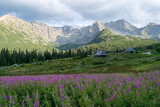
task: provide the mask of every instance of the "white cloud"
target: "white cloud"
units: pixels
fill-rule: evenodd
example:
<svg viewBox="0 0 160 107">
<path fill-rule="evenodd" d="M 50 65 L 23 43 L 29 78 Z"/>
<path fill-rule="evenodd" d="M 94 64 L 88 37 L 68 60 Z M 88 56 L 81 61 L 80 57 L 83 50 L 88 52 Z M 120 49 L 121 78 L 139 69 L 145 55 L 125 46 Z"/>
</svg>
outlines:
<svg viewBox="0 0 160 107">
<path fill-rule="evenodd" d="M 149 23 L 149 22 L 153 22 L 160 23 L 160 0 L 5 0 L 1 0 L 0 3 L 0 15 L 3 15 L 9 13 L 13 13 L 23 19 L 28 21 L 35 20 L 42 21 L 48 23 L 52 25 L 69 25 L 80 26 L 87 25 L 96 20 L 98 20 L 104 22 L 113 20 L 124 19 L 131 23 L 140 27 L 145 25 Z"/>
</svg>

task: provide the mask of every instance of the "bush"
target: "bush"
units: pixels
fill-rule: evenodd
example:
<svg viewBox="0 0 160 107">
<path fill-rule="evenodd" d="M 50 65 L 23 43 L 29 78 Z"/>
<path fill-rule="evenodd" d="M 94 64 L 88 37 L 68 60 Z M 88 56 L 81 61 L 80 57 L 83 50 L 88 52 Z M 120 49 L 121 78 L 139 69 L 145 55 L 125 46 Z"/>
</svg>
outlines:
<svg viewBox="0 0 160 107">
<path fill-rule="evenodd" d="M 94 60 L 93 65 L 96 65 L 105 64 L 105 61 L 95 61 Z"/>
</svg>

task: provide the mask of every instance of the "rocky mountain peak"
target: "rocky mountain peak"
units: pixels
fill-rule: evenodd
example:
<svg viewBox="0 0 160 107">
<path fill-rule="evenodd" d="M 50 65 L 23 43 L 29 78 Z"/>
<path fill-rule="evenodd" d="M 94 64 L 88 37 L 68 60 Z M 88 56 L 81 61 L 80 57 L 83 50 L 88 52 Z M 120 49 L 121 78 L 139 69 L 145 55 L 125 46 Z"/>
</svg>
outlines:
<svg viewBox="0 0 160 107">
<path fill-rule="evenodd" d="M 10 14 L 8 14 L 1 17 L 5 18 L 16 18 L 16 17 Z"/>
<path fill-rule="evenodd" d="M 43 27 L 49 26 L 46 24 L 41 22 L 33 21 L 31 22 L 32 26 L 34 24 L 39 25 Z"/>
<path fill-rule="evenodd" d="M 119 19 L 121 20 L 117 20 L 116 23 L 122 27 L 132 31 L 133 30 L 137 29 L 138 28 L 133 25 L 129 23 L 123 19 Z"/>
<path fill-rule="evenodd" d="M 153 26 L 158 25 L 158 24 L 151 22 L 146 26 Z"/>
<path fill-rule="evenodd" d="M 100 21 L 97 20 L 93 23 L 97 25 L 102 24 Z"/>
<path fill-rule="evenodd" d="M 66 29 L 73 30 L 71 29 L 75 29 L 71 26 L 66 25 L 61 28 Z"/>
<path fill-rule="evenodd" d="M 91 26 L 94 28 L 98 28 L 101 32 L 101 30 L 105 29 L 105 25 L 104 25 L 99 21 L 95 21 L 93 25 Z"/>
<path fill-rule="evenodd" d="M 5 15 L 1 17 L 0 16 L 0 20 L 15 20 L 19 19 L 14 16 L 10 14 L 6 14 L 8 15 Z"/>
<path fill-rule="evenodd" d="M 5 24 L 7 25 L 11 25 L 15 27 L 19 27 L 23 28 L 25 25 L 26 24 L 27 26 L 27 23 L 20 19 L 19 19 L 16 17 L 10 14 L 6 14 L 8 15 L 5 15 L 1 17 L 0 16 L 0 21 Z"/>
<path fill-rule="evenodd" d="M 105 26 L 111 30 L 112 31 L 116 33 L 126 35 L 130 35 L 131 32 L 137 29 L 138 29 L 138 28 L 124 20 L 125 19 L 119 19 L 121 20 L 113 21 L 105 23 Z"/>
<path fill-rule="evenodd" d="M 126 23 L 128 22 L 123 19 L 120 19 L 115 22 L 120 23 Z"/>
<path fill-rule="evenodd" d="M 63 33 L 68 34 L 66 33 L 71 33 L 74 28 L 71 26 L 65 25 L 67 26 L 63 26 L 62 29 Z"/>
</svg>

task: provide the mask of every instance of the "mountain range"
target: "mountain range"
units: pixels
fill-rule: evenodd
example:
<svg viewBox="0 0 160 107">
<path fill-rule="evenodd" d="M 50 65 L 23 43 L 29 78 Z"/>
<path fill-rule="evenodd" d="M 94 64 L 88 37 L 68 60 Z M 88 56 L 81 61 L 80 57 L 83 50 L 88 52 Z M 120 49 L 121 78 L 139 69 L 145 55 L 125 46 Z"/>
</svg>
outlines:
<svg viewBox="0 0 160 107">
<path fill-rule="evenodd" d="M 13 16 L 9 14 L 4 16 L 0 17 L 0 35 L 1 47 L 12 47 L 16 44 L 15 48 L 18 45 L 19 48 L 30 48 L 32 44 L 33 49 L 34 48 L 52 48 L 56 44 L 60 45 L 65 44 L 86 44 L 90 42 L 95 39 L 100 32 L 105 29 L 109 29 L 111 31 L 115 34 L 132 36 L 137 37 L 143 38 L 143 39 L 147 38 L 152 39 L 160 39 L 160 25 L 159 25 L 155 23 L 150 23 L 146 26 L 141 28 L 138 28 L 135 26 L 122 19 L 120 20 L 103 23 L 96 21 L 92 25 L 80 28 L 80 29 L 70 26 L 56 27 L 48 26 L 47 24 L 40 22 L 33 21 L 31 22 L 26 22 Z"/>
<path fill-rule="evenodd" d="M 104 29 L 109 29 L 116 34 L 123 35 L 138 37 L 145 39 L 160 39 L 160 25 L 154 23 L 150 23 L 146 26 L 141 28 L 138 28 L 135 26 L 122 19 L 113 22 L 113 21 L 105 23 L 104 24 L 98 21 L 95 21 L 92 25 L 80 28 L 80 29 L 72 27 L 73 26 L 55 27 L 51 27 L 43 23 L 37 22 L 31 22 L 31 24 L 34 30 L 37 32 L 43 37 L 51 41 L 56 44 L 66 44 L 70 43 L 75 44 L 82 44 L 87 43 L 92 40 Z"/>
</svg>

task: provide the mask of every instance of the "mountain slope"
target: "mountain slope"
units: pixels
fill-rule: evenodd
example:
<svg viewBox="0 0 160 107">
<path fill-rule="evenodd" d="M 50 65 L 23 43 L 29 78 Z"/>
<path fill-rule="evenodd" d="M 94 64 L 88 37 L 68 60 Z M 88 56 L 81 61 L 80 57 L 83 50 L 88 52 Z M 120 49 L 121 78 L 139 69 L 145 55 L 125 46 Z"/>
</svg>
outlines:
<svg viewBox="0 0 160 107">
<path fill-rule="evenodd" d="M 130 35 L 132 31 L 137 30 L 135 29 L 139 29 L 133 25 L 122 19 L 120 20 L 118 20 L 114 22 L 113 21 L 105 23 L 105 26 L 114 32 L 118 33 L 119 34 L 126 35 Z"/>
<path fill-rule="evenodd" d="M 87 49 L 91 49 L 95 51 L 100 50 L 104 50 L 108 52 L 115 51 L 122 51 L 128 47 L 136 48 L 141 47 L 147 46 L 150 45 L 157 43 L 160 43 L 160 41 L 148 39 L 141 39 L 136 37 L 128 36 L 117 35 L 113 33 L 108 29 L 103 30 L 95 39 L 94 39 L 84 47 L 83 48 Z"/>
<path fill-rule="evenodd" d="M 118 20 L 114 22 L 108 22 L 104 24 L 100 23 L 102 22 L 97 21 L 90 26 L 83 27 L 79 29 L 75 28 L 71 26 L 57 27 L 53 27 L 49 26 L 46 24 L 39 22 L 32 21 L 31 23 L 26 22 L 11 15 L 6 15 L 2 17 L 0 17 L 0 48 L 8 48 L 12 49 L 17 48 L 27 49 L 25 48 L 31 49 L 35 48 L 37 49 L 41 49 L 43 50 L 47 48 L 52 49 L 55 45 L 53 44 L 59 44 L 55 46 L 60 49 L 68 49 L 71 47 L 76 48 L 84 45 L 87 44 L 97 43 L 98 44 L 102 42 L 111 41 L 113 36 L 113 38 L 117 38 L 117 42 L 120 42 L 121 38 L 114 37 L 115 34 L 118 34 L 136 36 L 142 38 L 150 38 L 159 39 L 160 37 L 160 25 L 153 23 L 151 23 L 145 27 L 141 28 L 140 29 L 136 27 L 124 20 Z M 99 37 L 99 33 L 106 28 L 108 33 L 104 35 L 108 35 L 107 37 L 105 36 L 102 38 Z M 135 41 L 138 39 L 134 39 L 131 37 L 126 37 L 125 40 Z M 109 37 L 110 34 L 112 37 Z"/>
<path fill-rule="evenodd" d="M 155 23 L 149 23 L 148 25 L 142 28 L 134 30 L 131 34 L 132 35 L 141 35 L 141 37 L 146 38 L 156 39 L 160 39 L 160 25 L 159 25 Z"/>
<path fill-rule="evenodd" d="M 32 31 L 32 26 L 29 24 L 13 16 L 9 15 L 6 15 L 0 18 L 0 48 L 8 48 L 13 50 L 14 48 L 19 49 L 17 48 L 26 49 L 38 49 L 43 50 L 47 48 L 47 47 L 50 48 L 53 44 L 54 43 L 50 43 L 50 41 L 46 39 L 36 35 L 35 32 Z"/>
<path fill-rule="evenodd" d="M 106 27 L 101 23 L 98 21 L 96 21 L 92 26 L 82 27 L 81 29 L 73 28 L 72 26 L 56 27 L 51 27 L 43 23 L 37 22 L 31 22 L 31 24 L 33 28 L 34 32 L 36 32 L 36 35 L 38 35 L 44 38 L 48 39 L 57 44 L 66 44 L 70 43 L 75 44 L 81 44 L 86 43 L 90 41 Z"/>
<path fill-rule="evenodd" d="M 118 20 L 114 22 L 113 21 L 105 23 L 105 26 L 115 33 L 122 35 L 126 35 L 138 37 L 143 38 L 158 39 L 160 39 L 160 25 L 159 25 L 155 23 L 150 23 L 146 26 L 141 28 L 138 28 L 133 25 L 122 19 L 120 20 Z"/>
</svg>

